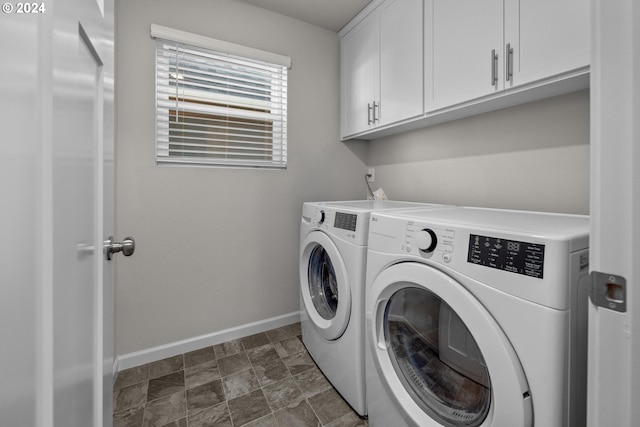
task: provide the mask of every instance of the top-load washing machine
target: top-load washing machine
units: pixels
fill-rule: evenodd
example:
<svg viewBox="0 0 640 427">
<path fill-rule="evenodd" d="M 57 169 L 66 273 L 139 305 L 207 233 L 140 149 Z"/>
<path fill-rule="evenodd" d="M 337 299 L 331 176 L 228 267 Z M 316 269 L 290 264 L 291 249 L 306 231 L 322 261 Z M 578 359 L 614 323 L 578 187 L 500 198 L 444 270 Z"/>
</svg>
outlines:
<svg viewBox="0 0 640 427">
<path fill-rule="evenodd" d="M 421 208 L 438 208 L 442 206 L 408 202 L 359 200 L 336 202 L 307 202 L 303 206 L 300 234 L 300 282 L 302 339 L 310 354 L 323 373 L 353 409 L 361 415 L 366 415 L 364 364 L 364 300 L 365 270 L 369 216 L 371 212 Z"/>
<path fill-rule="evenodd" d="M 586 422 L 587 303 L 588 244 L 589 218 L 584 216 L 467 208 L 461 207 L 434 211 L 410 211 L 372 214 L 370 221 L 366 287 L 366 387 L 370 425 L 375 427 L 430 426 L 554 427 L 583 426 Z"/>
</svg>

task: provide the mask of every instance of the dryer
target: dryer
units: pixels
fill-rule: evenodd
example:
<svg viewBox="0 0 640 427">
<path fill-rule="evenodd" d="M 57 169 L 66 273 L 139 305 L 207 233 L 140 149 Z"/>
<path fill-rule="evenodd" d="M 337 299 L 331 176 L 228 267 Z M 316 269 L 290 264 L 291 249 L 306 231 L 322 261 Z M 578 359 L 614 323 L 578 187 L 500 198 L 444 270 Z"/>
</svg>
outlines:
<svg viewBox="0 0 640 427">
<path fill-rule="evenodd" d="M 357 200 L 336 202 L 308 202 L 303 205 L 300 233 L 300 294 L 302 339 L 314 361 L 334 387 L 359 415 L 366 415 L 364 364 L 364 294 L 369 216 L 371 212 L 421 208 L 439 208 L 441 205 L 394 201 Z"/>
<path fill-rule="evenodd" d="M 431 426 L 551 427 L 582 426 L 586 424 L 587 304 L 588 250 L 589 217 L 584 216 L 458 207 L 444 210 L 371 214 L 366 279 L 366 392 L 369 411 L 369 424 L 374 427 Z"/>
</svg>

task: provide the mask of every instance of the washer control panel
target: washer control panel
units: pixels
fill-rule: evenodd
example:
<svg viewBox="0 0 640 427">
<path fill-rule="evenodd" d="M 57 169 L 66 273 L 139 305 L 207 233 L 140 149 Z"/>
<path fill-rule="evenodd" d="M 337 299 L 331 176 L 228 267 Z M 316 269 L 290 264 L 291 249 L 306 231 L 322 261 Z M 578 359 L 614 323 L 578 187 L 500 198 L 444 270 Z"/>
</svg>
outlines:
<svg viewBox="0 0 640 427">
<path fill-rule="evenodd" d="M 357 215 L 352 213 L 348 213 L 337 211 L 336 210 L 334 223 L 334 227 L 346 230 L 355 232 L 357 223 Z"/>
<path fill-rule="evenodd" d="M 470 234 L 467 262 L 475 264 L 541 279 L 543 279 L 545 247 L 543 244 L 512 240 L 474 234 Z"/>
<path fill-rule="evenodd" d="M 337 209 L 330 207 L 304 203 L 303 208 L 301 225 L 304 229 L 306 234 L 311 229 L 316 229 L 323 232 L 329 233 L 333 236 L 337 237 L 354 244 L 365 246 L 367 243 L 369 214 L 365 212 L 351 212 L 345 209 Z"/>
<path fill-rule="evenodd" d="M 451 229 L 433 227 L 415 222 L 409 221 L 407 223 L 403 249 L 407 253 L 414 253 L 427 258 L 435 258 L 447 263 L 451 262 L 454 247 L 455 231 Z"/>
<path fill-rule="evenodd" d="M 461 207 L 440 209 L 389 213 L 372 213 L 370 223 L 368 244 L 367 273 L 374 276 L 391 264 L 408 263 L 420 263 L 448 274 L 456 280 L 471 279 L 466 283 L 472 292 L 486 286 L 532 302 L 556 309 L 565 310 L 569 308 L 573 292 L 569 287 L 569 281 L 577 285 L 577 278 L 588 272 L 589 220 L 586 216 Z"/>
</svg>

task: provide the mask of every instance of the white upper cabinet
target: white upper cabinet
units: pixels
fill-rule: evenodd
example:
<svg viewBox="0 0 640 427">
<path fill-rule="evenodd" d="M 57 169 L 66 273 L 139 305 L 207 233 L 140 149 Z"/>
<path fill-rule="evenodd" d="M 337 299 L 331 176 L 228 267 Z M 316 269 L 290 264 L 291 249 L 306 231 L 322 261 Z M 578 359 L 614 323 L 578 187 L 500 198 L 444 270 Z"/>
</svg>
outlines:
<svg viewBox="0 0 640 427">
<path fill-rule="evenodd" d="M 425 32 L 426 53 L 425 57 L 426 111 L 429 112 L 540 81 L 550 79 L 589 66 L 590 36 L 590 2 L 586 0 L 427 0 L 425 4 L 425 28 L 433 30 Z"/>
<path fill-rule="evenodd" d="M 386 0 L 363 10 L 361 21 L 357 18 L 341 32 L 341 134 L 343 138 L 367 132 L 422 115 L 424 111 L 423 100 L 423 0 Z"/>
<path fill-rule="evenodd" d="M 586 88 L 589 84 L 590 46 L 590 0 L 374 0 L 341 31 L 341 138 L 371 139 L 537 100 Z"/>
</svg>

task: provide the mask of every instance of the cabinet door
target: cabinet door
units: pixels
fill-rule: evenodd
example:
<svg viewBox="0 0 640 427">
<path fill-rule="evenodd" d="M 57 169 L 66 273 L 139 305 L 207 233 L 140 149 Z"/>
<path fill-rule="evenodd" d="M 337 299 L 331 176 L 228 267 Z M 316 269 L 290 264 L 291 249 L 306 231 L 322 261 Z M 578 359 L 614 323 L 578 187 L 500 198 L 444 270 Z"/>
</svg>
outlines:
<svg viewBox="0 0 640 427">
<path fill-rule="evenodd" d="M 373 107 L 374 96 L 374 83 L 376 79 L 376 68 L 378 60 L 377 51 L 378 47 L 377 36 L 378 32 L 376 20 L 370 16 L 345 35 L 341 41 L 341 133 L 343 137 L 367 130 L 372 126 L 372 112 L 368 109 Z"/>
<path fill-rule="evenodd" d="M 392 0 L 383 4 L 380 9 L 380 34 L 379 105 L 376 112 L 376 126 L 392 123 L 420 115 L 423 111 L 423 13 L 422 0 Z"/>
<path fill-rule="evenodd" d="M 432 67 L 426 70 L 427 75 L 432 72 L 432 87 L 427 91 L 426 110 L 432 111 L 491 94 L 504 89 L 503 80 L 503 0 L 433 0 L 425 12 L 425 28 L 426 40 L 430 43 L 426 47 L 426 55 L 431 55 Z M 496 73 L 497 80 L 494 84 L 492 69 L 493 62 L 492 51 L 497 55 Z"/>
<path fill-rule="evenodd" d="M 524 84 L 588 66 L 590 62 L 590 0 L 505 0 L 505 44 L 510 44 L 513 48 L 513 78 L 507 83 L 507 87 Z"/>
</svg>

